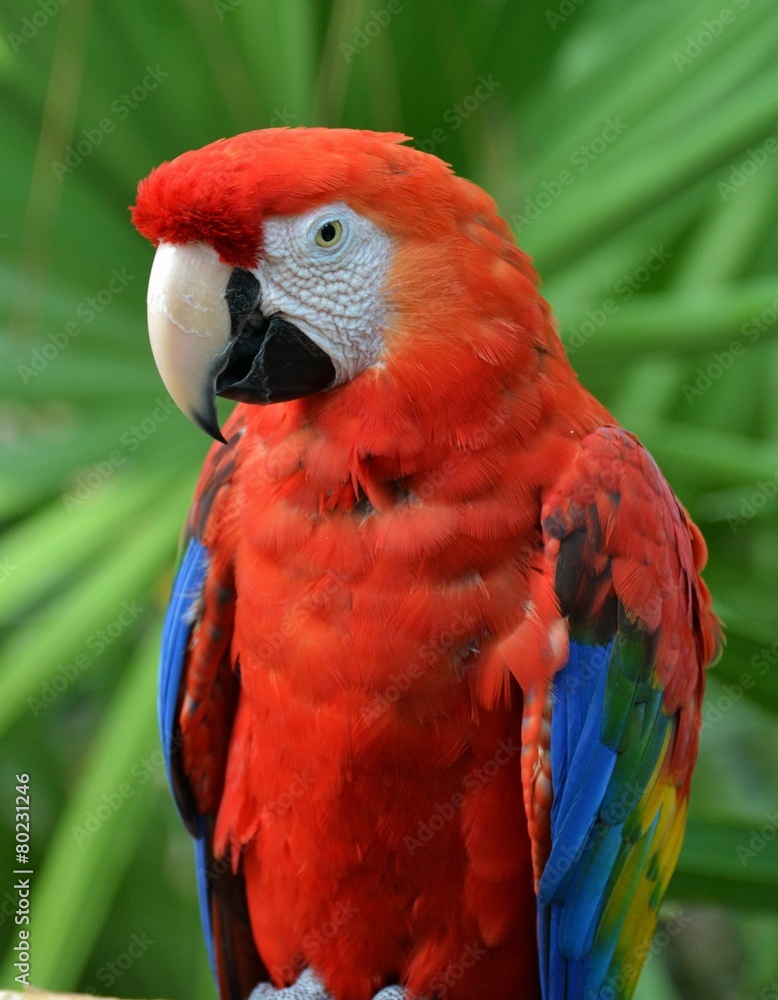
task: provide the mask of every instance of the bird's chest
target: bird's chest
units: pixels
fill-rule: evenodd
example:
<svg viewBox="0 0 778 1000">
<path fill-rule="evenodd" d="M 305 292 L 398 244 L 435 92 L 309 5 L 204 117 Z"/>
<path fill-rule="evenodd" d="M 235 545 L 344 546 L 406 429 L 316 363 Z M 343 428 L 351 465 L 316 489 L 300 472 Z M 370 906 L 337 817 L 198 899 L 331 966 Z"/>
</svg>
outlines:
<svg viewBox="0 0 778 1000">
<path fill-rule="evenodd" d="M 494 656 L 496 642 L 522 619 L 527 598 L 527 571 L 532 543 L 507 516 L 505 530 L 484 530 L 483 507 L 419 498 L 377 509 L 365 503 L 324 510 L 290 480 L 271 504 L 245 513 L 235 554 L 236 607 L 233 649 L 241 684 L 217 836 L 242 847 L 253 929 L 264 959 L 279 983 L 294 978 L 288 970 L 327 961 L 323 947 L 307 947 L 316 928 L 335 926 L 348 906 L 357 914 L 343 935 L 346 951 L 333 950 L 333 969 L 363 969 L 372 977 L 364 995 L 402 973 L 424 985 L 439 966 L 411 966 L 411 953 L 424 955 L 427 939 L 438 941 L 440 914 L 455 914 L 442 965 L 479 937 L 483 913 L 465 914 L 463 899 L 472 897 L 490 918 L 489 942 L 503 944 L 524 933 L 515 918 L 515 906 L 502 907 L 502 894 L 514 900 L 531 892 L 528 845 L 516 834 L 522 815 L 520 768 L 521 695 L 516 688 L 488 709 L 478 703 L 478 676 L 484 660 Z M 469 836 L 487 877 L 469 871 Z"/>
<path fill-rule="evenodd" d="M 377 779 L 386 793 L 385 812 L 393 815 L 408 789 L 424 787 L 428 806 L 455 793 L 475 744 L 487 759 L 504 737 L 504 728 L 486 734 L 482 724 L 487 714 L 478 705 L 479 677 L 484 663 L 495 660 L 498 640 L 518 626 L 525 615 L 537 512 L 524 505 L 507 505 L 482 488 L 477 499 L 446 499 L 454 474 L 448 466 L 429 473 L 383 503 L 370 503 L 360 491 L 324 491 L 314 477 L 313 445 L 301 451 L 288 438 L 283 445 L 257 454 L 255 467 L 243 470 L 243 480 L 255 490 L 235 497 L 235 615 L 232 656 L 240 671 L 240 698 L 233 740 L 235 782 L 239 777 L 251 828 L 273 803 L 284 802 L 284 820 L 314 830 L 326 821 L 352 828 L 355 801 L 375 801 Z M 407 834 L 418 820 L 415 813 L 396 825 Z M 266 828 L 279 831 L 278 809 Z M 256 482 L 264 484 L 257 503 Z"/>
<path fill-rule="evenodd" d="M 350 506 L 328 509 L 293 481 L 265 507 L 245 510 L 235 560 L 237 602 L 233 653 L 241 668 L 242 687 L 250 694 L 254 684 L 284 692 L 284 697 L 315 707 L 338 700 L 359 701 L 362 715 L 365 705 L 391 700 L 411 714 L 426 715 L 448 692 L 455 693 L 484 650 L 523 619 L 528 571 L 534 544 L 533 532 L 513 529 L 508 515 L 504 530 L 483 531 L 483 512 L 475 504 L 431 502 L 413 496 L 378 510 L 364 499 Z"/>
</svg>

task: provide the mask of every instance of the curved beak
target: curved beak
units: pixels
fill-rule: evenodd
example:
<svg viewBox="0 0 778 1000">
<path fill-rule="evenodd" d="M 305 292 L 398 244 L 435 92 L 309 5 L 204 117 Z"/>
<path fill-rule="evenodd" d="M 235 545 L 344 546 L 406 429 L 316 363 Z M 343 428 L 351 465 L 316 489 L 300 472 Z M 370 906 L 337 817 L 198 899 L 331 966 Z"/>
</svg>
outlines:
<svg viewBox="0 0 778 1000">
<path fill-rule="evenodd" d="M 230 350 L 231 317 L 225 293 L 233 270 L 221 262 L 213 249 L 202 243 L 179 246 L 163 242 L 159 244 L 151 269 L 147 299 L 148 328 L 153 355 L 163 381 L 173 400 L 185 415 L 217 440 L 224 441 L 219 427 L 215 403 L 215 382 Z"/>
<path fill-rule="evenodd" d="M 278 313 L 268 316 L 262 313 L 260 283 L 253 272 L 222 263 L 213 249 L 203 242 L 179 246 L 162 242 L 158 247 L 151 271 L 147 299 L 149 336 L 157 367 L 172 398 L 185 415 L 214 438 L 225 443 L 219 427 L 215 401 L 216 395 L 251 404 L 264 404 L 292 400 L 335 386 L 336 372 L 330 356 L 297 327 Z"/>
</svg>

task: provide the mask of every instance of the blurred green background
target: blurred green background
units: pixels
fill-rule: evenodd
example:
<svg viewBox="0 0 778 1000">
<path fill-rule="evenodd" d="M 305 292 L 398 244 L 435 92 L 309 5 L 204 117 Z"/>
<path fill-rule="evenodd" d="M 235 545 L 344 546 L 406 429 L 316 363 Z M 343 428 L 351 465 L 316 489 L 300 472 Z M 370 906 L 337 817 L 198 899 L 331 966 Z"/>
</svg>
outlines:
<svg viewBox="0 0 778 1000">
<path fill-rule="evenodd" d="M 772 0 L 555 0 L 519 3 L 508 0 L 231 0 L 121 3 L 116 0 L 6 0 L 0 14 L 0 306 L 2 350 L 0 369 L 0 656 L 0 955 L 6 954 L 0 986 L 12 986 L 15 774 L 29 772 L 32 789 L 32 983 L 126 996 L 185 998 L 213 996 L 198 924 L 189 839 L 175 816 L 156 744 L 155 677 L 159 632 L 179 530 L 208 441 L 172 409 L 154 367 L 145 332 L 145 288 L 153 250 L 132 230 L 127 212 L 137 181 L 161 161 L 225 135 L 271 125 L 321 124 L 403 130 L 490 191 L 536 263 L 580 377 L 647 444 L 707 537 L 711 554 L 707 578 L 729 635 L 725 657 L 711 674 L 687 840 L 638 995 L 643 998 L 768 998 L 778 993 L 778 673 L 778 226 L 778 5 Z"/>
</svg>

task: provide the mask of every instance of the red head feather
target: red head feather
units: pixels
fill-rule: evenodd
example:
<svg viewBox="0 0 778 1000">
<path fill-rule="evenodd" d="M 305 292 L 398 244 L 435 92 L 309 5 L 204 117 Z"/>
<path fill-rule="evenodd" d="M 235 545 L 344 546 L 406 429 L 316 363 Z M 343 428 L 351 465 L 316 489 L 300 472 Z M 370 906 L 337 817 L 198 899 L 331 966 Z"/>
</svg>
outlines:
<svg viewBox="0 0 778 1000">
<path fill-rule="evenodd" d="M 495 212 L 492 199 L 469 182 L 457 178 L 440 159 L 401 144 L 408 138 L 398 133 L 382 133 L 345 129 L 302 128 L 258 130 L 221 140 L 162 164 L 140 183 L 132 217 L 136 228 L 155 244 L 164 241 L 179 244 L 201 241 L 211 244 L 228 265 L 254 267 L 261 249 L 262 221 L 265 216 L 295 214 L 339 198 L 379 220 L 387 231 L 417 231 L 429 237 L 433 231 L 449 226 L 463 207 L 471 214 Z M 421 195 L 426 208 L 423 217 L 417 211 Z"/>
</svg>

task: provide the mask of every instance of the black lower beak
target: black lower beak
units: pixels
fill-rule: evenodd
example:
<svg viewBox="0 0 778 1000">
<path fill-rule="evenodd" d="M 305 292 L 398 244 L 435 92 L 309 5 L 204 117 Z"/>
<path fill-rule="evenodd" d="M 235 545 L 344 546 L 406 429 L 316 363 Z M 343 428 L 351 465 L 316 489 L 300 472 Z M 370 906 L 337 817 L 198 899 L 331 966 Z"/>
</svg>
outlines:
<svg viewBox="0 0 778 1000">
<path fill-rule="evenodd" d="M 215 380 L 216 395 L 243 402 L 263 404 L 297 399 L 331 387 L 337 375 L 332 360 L 324 351 L 294 325 L 277 316 L 268 318 L 261 312 L 261 296 L 259 283 L 251 272 L 237 267 L 232 273 L 226 294 L 232 324 L 229 349 L 225 360 Z"/>
</svg>

